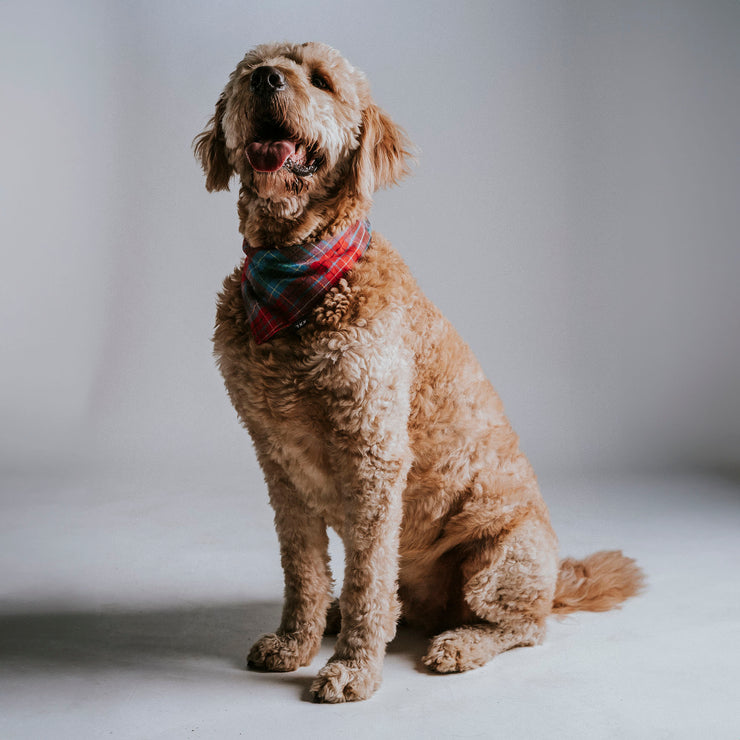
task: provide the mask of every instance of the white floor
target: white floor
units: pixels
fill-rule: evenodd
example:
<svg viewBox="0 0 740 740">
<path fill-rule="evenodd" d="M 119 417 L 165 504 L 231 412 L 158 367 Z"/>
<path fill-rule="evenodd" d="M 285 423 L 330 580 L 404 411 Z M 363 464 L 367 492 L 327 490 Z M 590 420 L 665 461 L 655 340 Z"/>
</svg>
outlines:
<svg viewBox="0 0 740 740">
<path fill-rule="evenodd" d="M 338 706 L 310 704 L 307 687 L 333 647 L 328 638 L 314 664 L 293 674 L 262 674 L 242 669 L 247 648 L 256 636 L 277 626 L 282 588 L 276 541 L 260 476 L 248 460 L 243 476 L 195 475 L 191 473 L 22 477 L 0 479 L 0 739 L 24 738 L 354 738 L 696 738 L 737 740 L 740 736 L 740 483 L 707 476 L 583 482 L 540 480 L 565 554 L 582 555 L 597 549 L 621 548 L 639 560 L 649 577 L 649 590 L 617 611 L 552 620 L 544 646 L 510 651 L 480 670 L 453 676 L 432 676 L 419 664 L 425 641 L 404 631 L 389 648 L 381 690 L 368 702 Z"/>
</svg>

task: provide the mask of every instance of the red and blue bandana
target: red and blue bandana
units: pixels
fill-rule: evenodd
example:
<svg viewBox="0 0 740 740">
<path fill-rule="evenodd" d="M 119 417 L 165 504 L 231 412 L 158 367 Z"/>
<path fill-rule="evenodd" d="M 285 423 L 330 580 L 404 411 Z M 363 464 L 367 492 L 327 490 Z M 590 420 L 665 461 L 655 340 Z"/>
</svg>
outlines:
<svg viewBox="0 0 740 740">
<path fill-rule="evenodd" d="M 244 240 L 243 249 L 246 256 L 242 273 L 241 288 L 249 323 L 256 343 L 261 344 L 288 327 L 299 328 L 307 322 L 307 315 L 321 297 L 347 273 L 366 250 L 370 241 L 371 229 L 368 221 L 362 219 L 332 238 L 318 242 L 278 248 L 252 249 Z"/>
</svg>

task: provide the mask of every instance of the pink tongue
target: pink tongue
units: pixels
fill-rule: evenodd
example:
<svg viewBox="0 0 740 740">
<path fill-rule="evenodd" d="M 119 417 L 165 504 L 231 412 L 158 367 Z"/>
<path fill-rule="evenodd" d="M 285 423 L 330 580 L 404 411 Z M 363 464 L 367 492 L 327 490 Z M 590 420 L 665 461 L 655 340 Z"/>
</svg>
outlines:
<svg viewBox="0 0 740 740">
<path fill-rule="evenodd" d="M 295 153 L 295 143 L 287 140 L 281 141 L 253 142 L 246 147 L 246 153 L 249 161 L 254 170 L 261 172 L 274 172 L 282 168 L 289 156 Z"/>
</svg>

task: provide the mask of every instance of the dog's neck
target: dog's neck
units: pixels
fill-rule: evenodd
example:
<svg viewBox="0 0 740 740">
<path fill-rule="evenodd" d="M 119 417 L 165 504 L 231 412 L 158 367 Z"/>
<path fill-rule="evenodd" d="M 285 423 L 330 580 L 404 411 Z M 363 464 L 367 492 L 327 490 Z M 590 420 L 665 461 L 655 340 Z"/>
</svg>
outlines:
<svg viewBox="0 0 740 740">
<path fill-rule="evenodd" d="M 243 265 L 241 287 L 248 320 L 257 345 L 265 342 L 284 329 L 291 327 L 300 328 L 308 314 L 354 265 L 360 259 L 370 243 L 371 229 L 368 221 L 359 221 L 330 238 L 282 248 L 255 249 L 245 241 L 243 248 L 246 257 Z"/>
<path fill-rule="evenodd" d="M 253 185 L 243 180 L 238 201 L 238 210 L 240 222 L 240 233 L 253 248 L 265 248 L 298 245 L 308 241 L 324 239 L 344 230 L 351 224 L 368 217 L 371 201 L 359 195 L 348 196 L 340 192 L 315 194 L 305 192 L 277 197 L 265 197 L 257 193 Z"/>
</svg>

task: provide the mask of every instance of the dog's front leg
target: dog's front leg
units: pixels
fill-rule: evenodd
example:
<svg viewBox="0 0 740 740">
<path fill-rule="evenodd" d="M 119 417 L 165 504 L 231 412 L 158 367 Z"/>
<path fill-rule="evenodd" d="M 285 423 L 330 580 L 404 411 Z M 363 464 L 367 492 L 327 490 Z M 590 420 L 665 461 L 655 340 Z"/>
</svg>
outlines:
<svg viewBox="0 0 740 740">
<path fill-rule="evenodd" d="M 334 703 L 367 699 L 380 685 L 386 643 L 393 638 L 399 611 L 397 598 L 398 544 L 402 512 L 402 497 L 409 465 L 406 456 L 396 459 L 379 459 L 368 452 L 360 464 L 348 467 L 356 476 L 347 498 L 343 535 L 345 550 L 345 573 L 340 602 L 342 624 L 334 655 L 320 672 L 311 689 L 316 701 Z"/>
<path fill-rule="evenodd" d="M 329 567 L 328 540 L 324 521 L 306 507 L 293 487 L 283 476 L 279 468 L 261 460 L 267 478 L 271 503 L 275 511 L 275 524 L 278 535 L 285 581 L 284 606 L 280 625 L 276 632 L 261 636 L 251 649 L 248 658 L 248 665 L 253 668 L 271 671 L 291 671 L 310 663 L 318 651 L 325 625 L 327 608 L 331 597 L 331 575 Z"/>
</svg>

